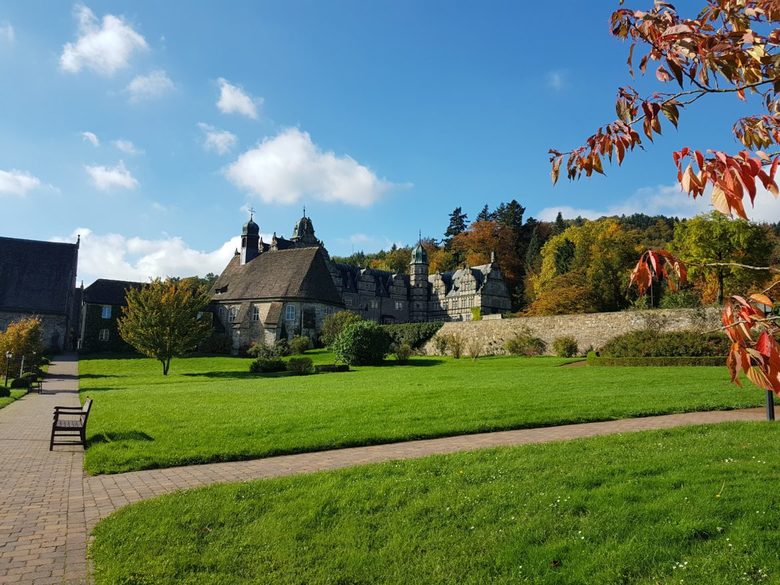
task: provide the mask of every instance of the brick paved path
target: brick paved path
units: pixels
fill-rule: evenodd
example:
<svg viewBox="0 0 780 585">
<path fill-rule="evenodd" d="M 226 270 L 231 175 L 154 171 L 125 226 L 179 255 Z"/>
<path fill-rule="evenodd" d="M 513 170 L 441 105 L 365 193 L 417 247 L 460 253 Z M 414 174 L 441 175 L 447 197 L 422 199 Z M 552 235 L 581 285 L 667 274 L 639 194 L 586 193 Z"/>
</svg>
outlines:
<svg viewBox="0 0 780 585">
<path fill-rule="evenodd" d="M 763 409 L 690 413 L 544 428 L 478 434 L 283 456 L 247 461 L 210 464 L 89 477 L 83 471 L 83 455 L 80 447 L 56 447 L 53 453 L 47 451 L 53 405 L 77 405 L 77 361 L 66 357 L 53 362 L 42 396 L 30 395 L 0 410 L 0 583 L 87 583 L 86 536 L 98 521 L 124 505 L 178 490 L 218 483 L 242 481 L 341 468 L 355 465 L 494 447 L 557 441 L 608 434 L 667 428 L 686 425 L 763 419 Z"/>
</svg>

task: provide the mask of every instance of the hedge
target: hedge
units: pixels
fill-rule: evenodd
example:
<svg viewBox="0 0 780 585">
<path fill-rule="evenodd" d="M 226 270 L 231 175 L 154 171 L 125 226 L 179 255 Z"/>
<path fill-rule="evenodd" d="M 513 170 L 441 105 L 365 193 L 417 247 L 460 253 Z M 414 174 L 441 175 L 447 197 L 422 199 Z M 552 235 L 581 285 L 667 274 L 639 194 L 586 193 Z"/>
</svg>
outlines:
<svg viewBox="0 0 780 585">
<path fill-rule="evenodd" d="M 587 356 L 587 362 L 588 366 L 724 366 L 726 362 L 726 356 L 705 356 L 701 357 L 679 356 L 655 357 L 618 357 L 598 356 L 593 352 L 589 352 Z"/>
<path fill-rule="evenodd" d="M 690 331 L 681 331 L 667 332 L 651 330 L 638 330 L 618 336 L 608 341 L 599 352 L 600 357 L 628 358 L 639 357 L 718 357 L 726 355 L 729 350 L 729 340 L 723 333 Z"/>
</svg>

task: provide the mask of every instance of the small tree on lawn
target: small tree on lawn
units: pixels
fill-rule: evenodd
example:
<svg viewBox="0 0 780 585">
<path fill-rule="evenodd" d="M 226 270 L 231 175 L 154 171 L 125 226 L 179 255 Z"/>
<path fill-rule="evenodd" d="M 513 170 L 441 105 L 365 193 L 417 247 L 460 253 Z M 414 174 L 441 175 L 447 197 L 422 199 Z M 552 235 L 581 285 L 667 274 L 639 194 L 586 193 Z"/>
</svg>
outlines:
<svg viewBox="0 0 780 585">
<path fill-rule="evenodd" d="M 7 367 L 5 353 L 13 353 L 15 364 L 24 356 L 28 367 L 37 366 L 37 358 L 41 357 L 42 349 L 41 333 L 42 323 L 40 317 L 29 317 L 10 323 L 4 332 L 0 332 L 0 372 L 5 372 Z"/>
<path fill-rule="evenodd" d="M 735 121 L 731 132 L 744 148 L 735 155 L 712 149 L 705 152 L 685 146 L 672 154 L 678 180 L 684 192 L 695 198 L 709 192 L 714 209 L 747 220 L 746 203 L 753 204 L 760 188 L 778 197 L 775 174 L 780 162 L 780 30 L 780 2 L 776 0 L 704 0 L 700 11 L 692 17 L 683 17 L 671 3 L 656 0 L 648 10 L 617 9 L 611 17 L 611 31 L 614 36 L 631 42 L 628 57 L 629 72 L 633 78 L 633 64 L 638 57 L 640 74 L 644 74 L 652 61 L 656 79 L 662 84 L 677 84 L 677 88 L 644 96 L 631 86 L 619 87 L 615 107 L 618 119 L 600 128 L 581 146 L 567 152 L 550 149 L 553 184 L 557 181 L 563 162 L 570 180 L 603 172 L 604 158 L 621 164 L 627 153 L 642 145 L 641 131 L 648 140 L 661 133 L 663 118 L 676 127 L 681 111 L 703 98 L 732 96 L 755 107 L 754 112 Z M 779 332 L 774 301 L 765 294 L 771 287 L 748 297 L 734 296 L 726 302 L 722 317 L 724 328 L 732 343 L 728 361 L 733 381 L 739 383 L 737 375 L 740 370 L 757 386 L 780 395 L 780 346 L 775 337 Z M 676 272 L 681 263 L 663 250 L 642 254 L 631 280 L 642 290 L 665 273 Z"/>
<path fill-rule="evenodd" d="M 123 310 L 123 314 L 118 322 L 119 332 L 123 339 L 141 353 L 161 361 L 164 376 L 168 374 L 171 359 L 191 351 L 210 334 L 212 326 L 207 314 L 202 312 L 210 300 L 205 287 L 189 280 L 155 279 L 147 286 L 137 289 L 129 289 L 126 296 L 127 305 Z"/>
</svg>

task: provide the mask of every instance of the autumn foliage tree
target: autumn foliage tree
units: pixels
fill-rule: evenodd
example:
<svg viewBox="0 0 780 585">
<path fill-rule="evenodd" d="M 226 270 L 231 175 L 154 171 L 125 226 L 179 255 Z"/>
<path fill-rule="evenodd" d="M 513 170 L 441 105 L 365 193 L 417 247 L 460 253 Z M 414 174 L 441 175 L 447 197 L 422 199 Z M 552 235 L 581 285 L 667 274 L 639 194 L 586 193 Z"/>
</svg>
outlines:
<svg viewBox="0 0 780 585">
<path fill-rule="evenodd" d="M 190 280 L 168 279 L 164 281 L 156 279 L 140 289 L 128 289 L 126 297 L 126 306 L 118 323 L 119 332 L 123 339 L 142 354 L 160 361 L 163 368 L 163 375 L 167 375 L 172 357 L 180 356 L 192 351 L 210 334 L 212 326 L 209 314 L 203 312 L 209 301 L 206 287 Z"/>
<path fill-rule="evenodd" d="M 13 360 L 17 363 L 24 356 L 27 364 L 32 367 L 36 363 L 35 356 L 41 357 L 42 349 L 42 323 L 39 317 L 35 316 L 17 320 L 9 324 L 5 331 L 0 332 L 0 372 L 5 372 L 9 364 L 6 363 L 6 354 L 10 352 L 14 356 Z"/>
<path fill-rule="evenodd" d="M 662 130 L 662 119 L 676 127 L 682 111 L 702 98 L 717 96 L 733 96 L 754 106 L 755 112 L 734 121 L 732 132 L 743 148 L 737 152 L 729 153 L 714 149 L 703 151 L 686 146 L 672 154 L 678 181 L 683 191 L 695 199 L 709 191 L 714 209 L 747 220 L 746 204 L 752 205 L 761 187 L 776 197 L 779 193 L 775 177 L 780 160 L 780 153 L 774 151 L 780 144 L 780 27 L 780 3 L 776 0 L 706 0 L 701 11 L 694 17 L 683 17 L 671 3 L 657 0 L 650 10 L 617 9 L 611 16 L 611 31 L 614 36 L 629 41 L 628 68 L 632 77 L 637 58 L 639 72 L 644 75 L 649 67 L 659 82 L 670 89 L 643 96 L 631 86 L 619 87 L 615 106 L 618 119 L 601 127 L 580 146 L 568 152 L 550 150 L 552 181 L 556 183 L 565 160 L 566 175 L 571 179 L 603 172 L 605 159 L 621 164 L 627 153 L 642 145 L 642 134 L 650 143 Z M 756 385 L 780 395 L 780 347 L 775 339 L 778 329 L 773 300 L 759 293 L 749 296 L 733 296 L 725 305 L 722 318 L 725 331 L 732 342 L 728 363 L 734 381 L 738 382 L 737 373 L 742 370 Z"/>
</svg>

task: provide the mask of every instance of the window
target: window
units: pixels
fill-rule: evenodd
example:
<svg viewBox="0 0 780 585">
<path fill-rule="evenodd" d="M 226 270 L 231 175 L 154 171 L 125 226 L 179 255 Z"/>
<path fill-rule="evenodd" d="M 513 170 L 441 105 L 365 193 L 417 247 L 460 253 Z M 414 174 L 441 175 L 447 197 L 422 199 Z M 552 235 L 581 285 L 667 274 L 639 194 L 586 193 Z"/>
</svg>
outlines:
<svg viewBox="0 0 780 585">
<path fill-rule="evenodd" d="M 379 302 L 377 299 L 374 299 L 370 300 L 370 308 L 373 309 L 377 309 L 379 306 Z"/>
<path fill-rule="evenodd" d="M 98 337 L 99 341 L 104 342 L 110 341 L 109 340 L 109 329 L 105 329 L 101 329 L 100 328 Z"/>
<path fill-rule="evenodd" d="M 353 305 L 353 299 L 350 297 L 346 297 L 345 300 L 345 305 L 349 307 Z"/>
<path fill-rule="evenodd" d="M 230 323 L 232 323 L 235 319 L 237 315 L 237 308 L 235 307 L 231 307 L 228 309 L 228 313 L 227 315 L 229 324 Z"/>
<path fill-rule="evenodd" d="M 396 301 L 395 304 L 395 309 L 398 310 L 402 310 L 404 309 L 404 305 L 403 301 Z"/>
<path fill-rule="evenodd" d="M 293 305 L 287 305 L 286 308 L 286 320 L 291 321 L 295 320 L 296 316 L 296 307 Z"/>
<path fill-rule="evenodd" d="M 252 309 L 252 318 L 251 316 L 252 321 L 259 321 L 260 319 L 260 314 L 259 307 L 257 306 L 253 306 Z"/>
<path fill-rule="evenodd" d="M 101 313 L 101 317 L 104 319 L 109 319 L 111 318 L 112 308 L 110 305 L 103 305 L 102 308 Z"/>
</svg>

